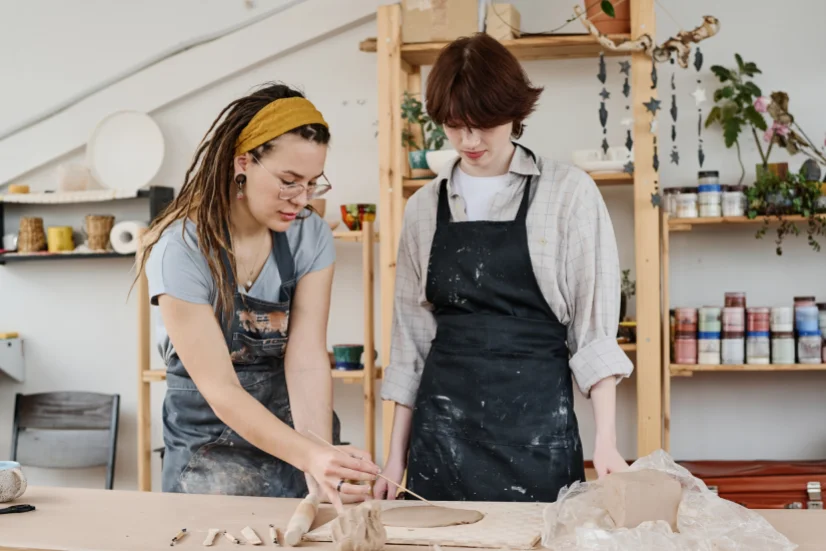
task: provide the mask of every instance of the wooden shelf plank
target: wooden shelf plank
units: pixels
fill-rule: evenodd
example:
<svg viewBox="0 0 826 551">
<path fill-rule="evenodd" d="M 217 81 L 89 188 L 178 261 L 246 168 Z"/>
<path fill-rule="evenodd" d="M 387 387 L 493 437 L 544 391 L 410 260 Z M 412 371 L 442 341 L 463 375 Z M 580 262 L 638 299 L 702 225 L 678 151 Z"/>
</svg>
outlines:
<svg viewBox="0 0 826 551">
<path fill-rule="evenodd" d="M 363 242 L 363 234 L 361 230 L 353 231 L 345 230 L 343 231 L 337 231 L 333 232 L 334 237 L 335 239 L 347 242 Z M 379 235 L 377 231 L 374 235 L 374 238 L 377 242 L 379 239 Z"/>
<path fill-rule="evenodd" d="M 826 371 L 826 364 L 748 364 L 724 365 L 683 364 L 670 364 L 670 371 L 672 376 L 689 376 L 694 373 L 701 372 L 770 372 L 783 371 L 787 372 L 794 371 Z"/>
<path fill-rule="evenodd" d="M 594 37 L 588 34 L 559 35 L 528 37 L 501 41 L 520 61 L 560 59 L 590 58 L 598 56 L 601 51 L 607 56 L 629 56 L 627 52 L 617 52 L 603 49 Z M 432 43 L 411 43 L 403 44 L 401 48 L 401 56 L 404 61 L 413 65 L 432 65 L 440 52 L 448 43 L 444 42 L 434 42 Z M 366 52 L 377 52 L 376 38 L 365 39 L 360 44 L 360 50 Z M 618 44 L 630 39 L 630 35 L 624 34 L 617 34 L 608 36 Z"/>
<path fill-rule="evenodd" d="M 41 205 L 46 204 L 75 204 L 104 202 L 150 196 L 150 189 L 141 189 L 134 191 L 106 190 L 91 190 L 64 192 L 33 192 L 22 194 L 0 194 L 0 202 L 11 204 Z"/>
<path fill-rule="evenodd" d="M 620 343 L 620 347 L 623 351 L 628 352 L 636 352 L 637 350 L 637 344 L 635 343 Z"/>
<path fill-rule="evenodd" d="M 633 175 L 627 173 L 589 173 L 589 174 L 598 186 L 634 185 Z"/>
<path fill-rule="evenodd" d="M 743 216 L 736 217 L 717 217 L 695 218 L 668 218 L 668 226 L 670 231 L 690 231 L 695 226 L 724 225 L 763 224 L 767 218 L 770 223 L 777 223 L 781 220 L 774 216 L 767 217 L 763 216 L 759 216 L 753 219 Z M 798 222 L 806 221 L 808 218 L 798 215 L 783 216 L 783 220 Z"/>
<path fill-rule="evenodd" d="M 0 254 L 0 265 L 9 263 L 39 261 L 68 260 L 98 259 L 109 258 L 134 258 L 136 254 L 122 254 L 113 252 L 89 253 L 52 253 L 44 252 L 42 253 L 4 253 Z"/>
</svg>

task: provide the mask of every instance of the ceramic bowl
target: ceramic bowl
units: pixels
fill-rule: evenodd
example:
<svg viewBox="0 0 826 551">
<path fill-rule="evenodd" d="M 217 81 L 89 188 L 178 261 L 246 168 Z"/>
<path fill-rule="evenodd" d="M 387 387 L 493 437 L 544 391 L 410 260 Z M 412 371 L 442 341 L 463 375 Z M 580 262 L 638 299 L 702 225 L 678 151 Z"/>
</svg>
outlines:
<svg viewBox="0 0 826 551">
<path fill-rule="evenodd" d="M 338 345 L 333 345 L 333 355 L 335 363 L 335 369 L 340 370 L 360 370 L 364 368 L 361 361 L 364 350 L 364 345 L 348 344 L 342 344 Z"/>
<path fill-rule="evenodd" d="M 432 172 L 438 174 L 443 167 L 454 160 L 458 155 L 457 151 L 450 149 L 445 150 L 435 150 L 427 151 L 426 156 L 428 166 Z"/>
<path fill-rule="evenodd" d="M 362 222 L 367 221 L 375 221 L 376 215 L 376 205 L 368 203 L 356 203 L 354 204 L 345 204 L 341 205 L 341 209 L 342 219 L 346 226 L 352 231 L 358 231 L 362 229 Z"/>
</svg>

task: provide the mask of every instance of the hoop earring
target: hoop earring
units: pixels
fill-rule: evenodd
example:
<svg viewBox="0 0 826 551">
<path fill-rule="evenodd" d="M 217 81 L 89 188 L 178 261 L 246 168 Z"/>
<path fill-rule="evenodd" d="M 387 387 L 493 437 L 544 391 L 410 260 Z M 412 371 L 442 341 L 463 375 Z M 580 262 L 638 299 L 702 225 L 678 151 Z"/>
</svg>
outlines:
<svg viewBox="0 0 826 551">
<path fill-rule="evenodd" d="M 238 174 L 235 178 L 235 182 L 238 186 L 238 190 L 236 194 L 236 198 L 240 200 L 244 197 L 243 187 L 246 183 L 246 176 L 243 174 Z"/>
<path fill-rule="evenodd" d="M 512 133 L 513 137 L 517 139 L 521 137 L 524 131 L 525 126 L 523 123 L 519 122 L 520 123 L 514 123 L 514 125 Z"/>
</svg>

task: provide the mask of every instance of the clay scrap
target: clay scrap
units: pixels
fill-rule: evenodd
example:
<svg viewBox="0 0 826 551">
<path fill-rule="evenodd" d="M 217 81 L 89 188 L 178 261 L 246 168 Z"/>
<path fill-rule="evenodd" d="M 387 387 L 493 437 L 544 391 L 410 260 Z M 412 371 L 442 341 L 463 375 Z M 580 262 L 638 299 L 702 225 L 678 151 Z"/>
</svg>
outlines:
<svg viewBox="0 0 826 551">
<path fill-rule="evenodd" d="M 379 551 L 383 548 L 387 540 L 387 534 L 382 521 L 382 513 L 380 505 L 376 502 L 365 502 L 356 507 L 348 509 L 333 521 L 331 527 L 332 539 L 336 546 L 336 551 Z"/>
<path fill-rule="evenodd" d="M 410 507 L 399 507 L 385 510 L 382 514 L 382 521 L 385 526 L 416 528 L 446 527 L 467 524 L 473 524 L 481 520 L 484 516 L 481 512 L 474 510 L 432 506 L 412 506 Z"/>
</svg>

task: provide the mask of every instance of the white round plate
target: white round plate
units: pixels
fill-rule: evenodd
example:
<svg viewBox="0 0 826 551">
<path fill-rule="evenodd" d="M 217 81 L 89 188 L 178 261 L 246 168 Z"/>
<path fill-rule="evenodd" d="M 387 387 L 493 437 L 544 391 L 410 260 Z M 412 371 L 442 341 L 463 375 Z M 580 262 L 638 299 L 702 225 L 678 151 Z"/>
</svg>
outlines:
<svg viewBox="0 0 826 551">
<path fill-rule="evenodd" d="M 104 118 L 95 128 L 87 144 L 86 153 L 87 164 L 94 179 L 107 188 L 128 193 L 136 191 L 150 183 L 160 168 L 164 157 L 165 145 L 163 135 L 158 125 L 148 114 L 130 110 L 126 110 L 113 113 Z"/>
</svg>

